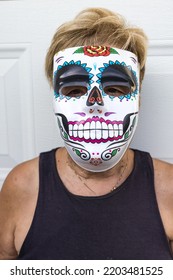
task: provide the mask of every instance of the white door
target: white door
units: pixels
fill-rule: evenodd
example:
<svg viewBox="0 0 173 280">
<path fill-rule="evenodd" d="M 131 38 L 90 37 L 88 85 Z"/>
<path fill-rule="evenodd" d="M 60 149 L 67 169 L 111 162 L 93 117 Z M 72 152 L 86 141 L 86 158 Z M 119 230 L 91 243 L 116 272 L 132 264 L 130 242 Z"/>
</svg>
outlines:
<svg viewBox="0 0 173 280">
<path fill-rule="evenodd" d="M 62 145 L 53 115 L 52 104 L 52 93 L 49 87 L 44 74 L 44 60 L 46 52 L 52 37 L 57 27 L 65 21 L 72 19 L 81 9 L 97 6 L 108 8 L 118 12 L 126 17 L 130 23 L 138 25 L 142 27 L 148 35 L 150 42 L 149 53 L 146 71 L 146 76 L 142 91 L 141 114 L 140 120 L 137 132 L 133 141 L 132 146 L 140 149 L 147 150 L 154 156 L 160 158 L 173 162 L 173 150 L 172 146 L 173 132 L 173 95 L 172 91 L 173 71 L 173 0 L 167 0 L 163 1 L 159 0 L 146 1 L 132 0 L 125 0 L 121 1 L 117 0 L 83 1 L 75 0 L 71 1 L 65 0 L 36 0 L 0 1 L 0 186 L 11 168 L 23 161 L 38 155 L 42 151 L 48 150 L 57 146 Z"/>
</svg>

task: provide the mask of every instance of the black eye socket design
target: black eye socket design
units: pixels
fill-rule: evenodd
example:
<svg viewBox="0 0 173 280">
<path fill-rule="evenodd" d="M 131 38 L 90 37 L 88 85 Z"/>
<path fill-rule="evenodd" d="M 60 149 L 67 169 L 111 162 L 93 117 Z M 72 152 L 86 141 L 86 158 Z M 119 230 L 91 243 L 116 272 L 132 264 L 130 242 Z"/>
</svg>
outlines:
<svg viewBox="0 0 173 280">
<path fill-rule="evenodd" d="M 54 88 L 55 92 L 59 94 L 59 93 L 65 96 L 72 97 L 79 97 L 85 94 L 86 94 L 89 83 L 89 74 L 86 70 L 86 69 L 79 65 L 71 64 L 64 66 L 60 69 L 58 70 L 54 80 Z"/>
<path fill-rule="evenodd" d="M 114 64 L 109 66 L 103 71 L 101 79 L 101 83 L 103 90 L 107 95 L 115 97 L 124 96 L 130 94 L 136 90 L 137 86 L 137 81 L 135 76 L 133 72 L 125 66 L 119 65 Z"/>
<path fill-rule="evenodd" d="M 79 97 L 85 95 L 87 92 L 87 87 L 83 86 L 79 86 L 81 85 L 77 86 L 65 86 L 60 89 L 60 93 L 64 95 L 64 96 L 73 97 Z"/>
</svg>

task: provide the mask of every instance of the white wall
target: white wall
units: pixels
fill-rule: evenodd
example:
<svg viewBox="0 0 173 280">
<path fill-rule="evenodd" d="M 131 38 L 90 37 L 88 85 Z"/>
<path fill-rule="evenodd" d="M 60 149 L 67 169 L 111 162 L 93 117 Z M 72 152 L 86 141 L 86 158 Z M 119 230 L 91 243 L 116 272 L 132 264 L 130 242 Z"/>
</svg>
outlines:
<svg viewBox="0 0 173 280">
<path fill-rule="evenodd" d="M 45 78 L 44 71 L 44 58 L 51 39 L 57 27 L 65 21 L 72 19 L 80 10 L 89 7 L 105 7 L 118 12 L 125 16 L 130 23 L 137 25 L 143 28 L 147 34 L 150 42 L 146 72 L 146 77 L 143 85 L 140 120 L 139 125 L 132 146 L 141 149 L 149 151 L 153 156 L 173 162 L 173 151 L 171 138 L 173 138 L 173 96 L 172 92 L 173 70 L 173 0 L 167 0 L 163 1 L 159 0 L 144 1 L 134 0 L 104 0 L 96 1 L 90 0 L 86 1 L 74 0 L 70 1 L 48 0 L 26 1 L 22 0 L 14 1 L 0 1 L 0 115 L 0 186 L 11 168 L 17 164 L 38 155 L 42 151 L 48 150 L 62 144 L 58 132 L 53 114 L 52 105 L 52 93 Z"/>
</svg>

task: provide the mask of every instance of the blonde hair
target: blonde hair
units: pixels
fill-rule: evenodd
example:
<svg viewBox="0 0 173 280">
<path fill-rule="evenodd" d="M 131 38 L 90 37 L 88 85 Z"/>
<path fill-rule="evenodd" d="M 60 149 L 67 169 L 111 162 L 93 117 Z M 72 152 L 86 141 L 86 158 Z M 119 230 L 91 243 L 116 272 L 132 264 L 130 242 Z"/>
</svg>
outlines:
<svg viewBox="0 0 173 280">
<path fill-rule="evenodd" d="M 54 35 L 46 56 L 45 67 L 46 74 L 49 81 L 52 87 L 53 67 L 53 57 L 57 52 L 66 48 L 78 46 L 89 45 L 108 45 L 130 51 L 136 54 L 138 58 L 140 65 L 140 82 L 142 82 L 144 75 L 145 69 L 145 65 L 147 53 L 147 38 L 145 34 L 142 29 L 135 27 L 129 26 L 126 22 L 124 18 L 120 15 L 109 10 L 102 8 L 89 8 L 80 12 L 73 20 L 63 24 L 59 27 Z"/>
</svg>

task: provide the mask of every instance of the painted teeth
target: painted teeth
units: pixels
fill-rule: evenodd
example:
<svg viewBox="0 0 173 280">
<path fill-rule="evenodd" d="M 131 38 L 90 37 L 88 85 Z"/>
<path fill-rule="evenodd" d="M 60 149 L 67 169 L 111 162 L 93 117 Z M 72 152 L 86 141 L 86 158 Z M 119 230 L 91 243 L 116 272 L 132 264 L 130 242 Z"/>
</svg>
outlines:
<svg viewBox="0 0 173 280">
<path fill-rule="evenodd" d="M 83 137 L 83 124 L 80 124 L 78 127 L 78 137 L 81 138 Z"/>
<path fill-rule="evenodd" d="M 103 138 L 104 139 L 116 137 L 122 137 L 123 135 L 123 124 L 108 124 L 105 122 L 93 121 L 90 123 L 91 122 L 87 122 L 83 125 L 84 124 L 73 124 L 75 125 L 69 124 L 69 134 L 70 136 L 88 139 L 99 139 Z"/>
<path fill-rule="evenodd" d="M 72 131 L 73 126 L 70 124 L 69 125 L 69 136 L 73 136 L 73 132 Z"/>
<path fill-rule="evenodd" d="M 102 134 L 101 127 L 102 129 L 101 124 L 98 120 L 96 123 L 96 128 L 97 132 L 96 135 L 96 139 L 101 139 L 102 138 Z"/>
<path fill-rule="evenodd" d="M 73 133 L 73 136 L 75 137 L 79 136 L 77 135 L 78 133 L 78 126 L 79 125 L 75 124 L 73 130 L 72 129 Z"/>
</svg>

